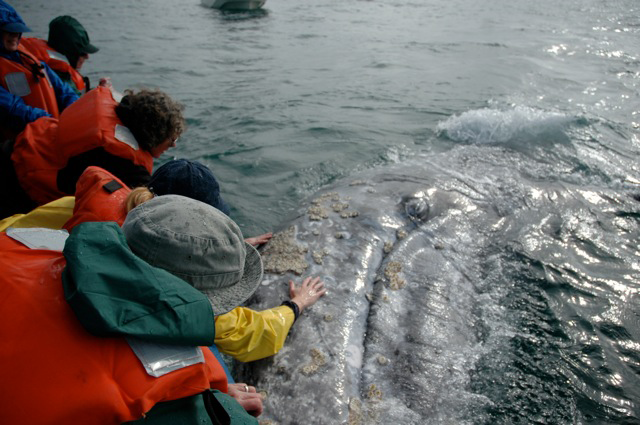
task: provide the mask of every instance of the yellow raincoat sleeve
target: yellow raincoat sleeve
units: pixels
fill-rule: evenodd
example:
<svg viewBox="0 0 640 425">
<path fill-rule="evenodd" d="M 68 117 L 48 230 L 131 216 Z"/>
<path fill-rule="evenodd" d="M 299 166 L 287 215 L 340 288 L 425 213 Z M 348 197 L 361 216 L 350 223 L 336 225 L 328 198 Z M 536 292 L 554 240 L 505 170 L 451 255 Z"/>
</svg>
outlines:
<svg viewBox="0 0 640 425">
<path fill-rule="evenodd" d="M 264 358 L 275 354 L 281 349 L 295 318 L 292 308 L 285 306 L 281 306 L 262 311 L 257 311 L 242 307 L 238 307 L 228 313 L 215 317 L 215 344 L 222 353 L 229 355 L 242 362 L 248 362 Z"/>
<path fill-rule="evenodd" d="M 61 229 L 66 222 L 73 214 L 73 210 L 75 201 L 75 197 L 71 196 L 67 196 L 53 201 L 38 207 L 25 214 L 16 214 L 0 221 L 0 231 L 5 231 L 9 227 L 17 227 L 21 228 L 36 227 L 41 227 L 53 229 Z"/>
</svg>

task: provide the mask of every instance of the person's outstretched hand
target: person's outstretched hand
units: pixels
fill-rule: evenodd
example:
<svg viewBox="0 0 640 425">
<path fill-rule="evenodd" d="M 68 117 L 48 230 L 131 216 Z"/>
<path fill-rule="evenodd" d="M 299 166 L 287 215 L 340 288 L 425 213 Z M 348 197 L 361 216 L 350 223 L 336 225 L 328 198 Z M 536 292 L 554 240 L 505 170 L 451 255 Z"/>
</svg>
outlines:
<svg viewBox="0 0 640 425">
<path fill-rule="evenodd" d="M 250 414 L 255 417 L 257 417 L 261 415 L 263 411 L 263 396 L 257 392 L 255 387 L 247 385 L 243 383 L 234 383 L 232 384 L 228 384 L 228 389 L 227 393 L 232 397 Z"/>
<path fill-rule="evenodd" d="M 109 77 L 101 77 L 99 81 L 99 82 L 98 86 L 102 87 L 106 87 L 111 88 L 113 87 L 111 80 Z"/>
<path fill-rule="evenodd" d="M 255 237 L 246 238 L 245 241 L 246 242 L 255 247 L 256 246 L 267 243 L 272 237 L 273 233 L 269 232 Z"/>
<path fill-rule="evenodd" d="M 326 289 L 324 288 L 324 284 L 319 277 L 306 277 L 298 288 L 293 281 L 289 281 L 289 287 L 291 300 L 297 304 L 301 313 L 306 308 L 316 303 L 320 297 L 326 293 Z"/>
</svg>

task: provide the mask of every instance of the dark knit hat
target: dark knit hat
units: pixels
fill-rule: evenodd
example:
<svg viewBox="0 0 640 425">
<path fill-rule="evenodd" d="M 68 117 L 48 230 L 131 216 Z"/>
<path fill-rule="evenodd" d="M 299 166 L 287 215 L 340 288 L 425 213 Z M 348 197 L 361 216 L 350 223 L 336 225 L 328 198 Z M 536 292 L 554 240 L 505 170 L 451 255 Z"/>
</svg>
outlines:
<svg viewBox="0 0 640 425">
<path fill-rule="evenodd" d="M 229 215 L 230 209 L 220 196 L 220 187 L 215 177 L 209 168 L 198 162 L 185 159 L 179 159 L 167 162 L 154 172 L 148 185 L 149 189 L 157 196 L 168 195 L 180 195 L 201 201 L 214 207 L 223 212 L 224 214 Z"/>
</svg>

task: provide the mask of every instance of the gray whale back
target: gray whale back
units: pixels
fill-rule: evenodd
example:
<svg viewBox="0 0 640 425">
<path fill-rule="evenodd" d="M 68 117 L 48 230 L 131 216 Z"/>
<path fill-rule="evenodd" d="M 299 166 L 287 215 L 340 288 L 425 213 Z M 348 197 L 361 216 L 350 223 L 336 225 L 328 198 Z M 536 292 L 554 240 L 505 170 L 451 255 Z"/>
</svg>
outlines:
<svg viewBox="0 0 640 425">
<path fill-rule="evenodd" d="M 298 319 L 282 351 L 271 358 L 240 366 L 238 378 L 267 392 L 263 424 L 439 424 L 620 422 L 638 416 L 637 396 L 638 243 L 640 232 L 638 182 L 631 154 L 623 160 L 600 137 L 617 126 L 605 121 L 584 122 L 572 116 L 526 110 L 507 112 L 491 110 L 467 113 L 441 124 L 439 136 L 457 143 L 442 151 L 436 143 L 404 162 L 372 169 L 336 183 L 312 197 L 262 253 L 270 271 L 249 305 L 266 309 L 286 300 L 288 279 L 320 274 L 330 292 Z"/>
<path fill-rule="evenodd" d="M 456 406 L 464 396 L 469 410 L 487 401 L 466 392 L 469 371 L 478 355 L 474 313 L 474 275 L 480 272 L 472 261 L 461 264 L 460 258 L 474 258 L 473 250 L 487 239 L 472 227 L 484 221 L 493 223 L 498 219 L 491 209 L 479 208 L 482 196 L 473 188 L 463 184 L 444 187 L 421 167 L 414 168 L 407 174 L 407 164 L 367 172 L 321 191 L 299 209 L 298 215 L 264 248 L 265 280 L 248 304 L 251 308 L 264 309 L 277 305 L 288 298 L 287 280 L 300 281 L 300 276 L 322 276 L 329 293 L 295 322 L 283 350 L 271 358 L 237 366 L 238 380 L 250 383 L 266 393 L 264 423 L 299 424 L 424 423 L 425 418 L 436 418 L 440 409 L 445 409 L 450 420 L 453 409 L 462 417 L 464 412 Z"/>
</svg>

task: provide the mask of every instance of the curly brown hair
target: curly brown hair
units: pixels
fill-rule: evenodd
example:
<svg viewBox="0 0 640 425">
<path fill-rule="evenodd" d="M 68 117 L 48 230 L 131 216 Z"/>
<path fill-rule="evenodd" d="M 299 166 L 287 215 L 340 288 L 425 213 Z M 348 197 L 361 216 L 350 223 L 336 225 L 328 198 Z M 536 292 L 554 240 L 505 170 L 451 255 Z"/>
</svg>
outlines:
<svg viewBox="0 0 640 425">
<path fill-rule="evenodd" d="M 133 134 L 142 149 L 149 151 L 168 139 L 176 140 L 185 129 L 185 120 L 182 114 L 184 108 L 182 104 L 173 100 L 165 93 L 156 89 L 142 89 L 136 93 L 131 90 L 126 90 L 124 96 L 116 109 L 117 116 Z"/>
</svg>

